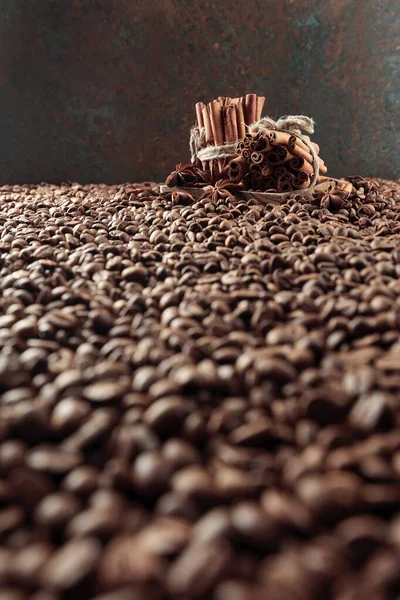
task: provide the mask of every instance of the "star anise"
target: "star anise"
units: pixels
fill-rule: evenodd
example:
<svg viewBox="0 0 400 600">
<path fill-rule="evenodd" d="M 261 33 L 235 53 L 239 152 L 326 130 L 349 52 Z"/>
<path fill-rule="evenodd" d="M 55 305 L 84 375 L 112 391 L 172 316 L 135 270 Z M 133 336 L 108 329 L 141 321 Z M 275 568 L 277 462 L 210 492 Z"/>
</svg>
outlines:
<svg viewBox="0 0 400 600">
<path fill-rule="evenodd" d="M 203 187 L 211 183 L 211 176 L 209 172 L 201 169 L 197 161 L 195 164 L 189 163 L 179 163 L 171 174 L 166 178 L 166 185 L 170 187 Z"/>
<path fill-rule="evenodd" d="M 325 208 L 333 212 L 334 212 L 346 207 L 348 204 L 349 192 L 341 189 L 334 189 L 330 188 L 321 196 L 319 204 L 321 208 Z"/>
<path fill-rule="evenodd" d="M 235 191 L 243 190 L 243 186 L 240 184 L 233 183 L 229 180 L 225 179 L 220 179 L 213 185 L 208 185 L 204 188 L 204 192 L 200 199 L 206 198 L 210 198 L 214 203 L 220 199 L 225 199 L 232 196 Z"/>
<path fill-rule="evenodd" d="M 195 171 L 196 167 L 191 163 L 180 163 L 176 165 L 175 170 L 168 176 L 166 180 L 166 184 L 170 187 L 176 187 L 174 186 L 182 187 L 190 185 L 196 180 L 196 175 Z"/>
<path fill-rule="evenodd" d="M 208 185 L 212 185 L 212 179 L 210 171 L 199 168 L 196 167 L 195 170 L 197 178 L 195 182 L 192 185 L 192 187 L 202 188 Z"/>
</svg>

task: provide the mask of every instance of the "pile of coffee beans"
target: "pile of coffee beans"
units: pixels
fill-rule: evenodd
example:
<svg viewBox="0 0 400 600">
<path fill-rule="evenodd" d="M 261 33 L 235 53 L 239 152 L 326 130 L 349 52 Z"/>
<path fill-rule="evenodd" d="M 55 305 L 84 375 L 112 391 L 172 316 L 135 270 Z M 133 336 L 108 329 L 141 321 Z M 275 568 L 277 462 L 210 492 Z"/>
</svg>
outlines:
<svg viewBox="0 0 400 600">
<path fill-rule="evenodd" d="M 161 194 L 155 184 L 6 186 L 0 189 L 0 600 L 192 600 L 381 600 L 400 597 L 400 185 L 354 177 L 354 194 L 317 193 L 313 197 L 295 195 L 278 207 L 232 197 L 195 200 L 186 191 Z"/>
</svg>

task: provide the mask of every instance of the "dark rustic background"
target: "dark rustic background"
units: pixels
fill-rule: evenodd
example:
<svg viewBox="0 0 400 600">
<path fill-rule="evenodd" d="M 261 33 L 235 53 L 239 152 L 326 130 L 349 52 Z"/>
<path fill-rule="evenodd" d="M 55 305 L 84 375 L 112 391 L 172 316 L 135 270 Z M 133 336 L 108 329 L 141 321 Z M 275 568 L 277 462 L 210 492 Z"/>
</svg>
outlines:
<svg viewBox="0 0 400 600">
<path fill-rule="evenodd" d="M 400 159 L 400 4 L 398 0 L 223 0 L 0 0 L 0 178 L 2 182 L 28 182 L 78 180 L 85 182 L 118 182 L 130 180 L 163 179 L 176 162 L 188 159 L 188 130 L 194 119 L 194 102 L 224 95 L 240 95 L 251 91 L 267 96 L 266 111 L 271 115 L 304 113 L 314 117 L 317 123 L 316 139 L 332 175 L 360 174 L 398 178 Z"/>
</svg>

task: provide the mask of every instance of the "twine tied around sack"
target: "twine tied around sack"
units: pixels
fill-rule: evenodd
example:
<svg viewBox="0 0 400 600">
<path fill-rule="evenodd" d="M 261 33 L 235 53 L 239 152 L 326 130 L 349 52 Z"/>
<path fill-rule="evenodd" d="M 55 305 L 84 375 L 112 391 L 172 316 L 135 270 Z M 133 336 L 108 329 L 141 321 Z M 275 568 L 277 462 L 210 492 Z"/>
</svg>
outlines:
<svg viewBox="0 0 400 600">
<path fill-rule="evenodd" d="M 319 174 L 319 160 L 315 150 L 311 143 L 302 135 L 301 130 L 311 135 L 314 131 L 314 123 L 313 119 L 303 115 L 288 115 L 280 118 L 276 121 L 268 116 L 264 117 L 248 126 L 249 133 L 255 134 L 266 129 L 285 132 L 294 135 L 303 141 L 308 148 L 312 157 L 314 172 L 310 187 L 316 184 Z M 237 142 L 224 144 L 217 146 L 209 145 L 205 146 L 205 129 L 195 126 L 191 128 L 190 137 L 190 141 L 191 163 L 195 162 L 196 158 L 203 161 L 233 157 L 237 155 L 236 148 Z"/>
</svg>

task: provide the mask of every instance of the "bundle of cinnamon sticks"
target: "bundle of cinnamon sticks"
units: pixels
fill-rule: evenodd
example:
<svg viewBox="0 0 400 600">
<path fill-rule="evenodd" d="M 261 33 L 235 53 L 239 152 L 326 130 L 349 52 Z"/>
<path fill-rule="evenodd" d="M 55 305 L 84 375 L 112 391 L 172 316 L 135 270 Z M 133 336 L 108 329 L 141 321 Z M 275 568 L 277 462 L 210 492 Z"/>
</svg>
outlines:
<svg viewBox="0 0 400 600">
<path fill-rule="evenodd" d="M 310 145 L 319 159 L 319 176 L 316 181 L 317 184 L 324 182 L 327 169 L 324 162 L 319 156 L 320 148 L 298 129 L 294 127 L 291 132 L 264 128 L 263 122 L 257 123 L 261 118 L 266 97 L 248 94 L 239 98 L 221 97 L 206 104 L 199 102 L 195 106 L 198 126 L 192 129 L 191 138 L 192 163 L 177 165 L 176 169 L 167 179 L 167 185 L 172 186 L 177 185 L 193 187 L 202 187 L 224 180 L 231 181 L 239 189 L 260 192 L 277 192 L 282 193 L 309 188 L 314 179 L 314 163 Z M 273 120 L 266 120 L 272 128 Z"/>
<path fill-rule="evenodd" d="M 299 137 L 283 131 L 272 131 L 267 129 L 255 134 L 247 133 L 237 144 L 238 157 L 230 161 L 228 174 L 230 179 L 236 183 L 242 183 L 245 189 L 264 192 L 269 191 L 286 192 L 309 187 L 314 170 L 313 165 L 313 159 L 309 148 Z M 323 160 L 319 158 L 319 169 L 321 174 L 326 173 L 327 170 Z M 320 150 L 318 145 L 306 137 L 318 156 Z"/>
<path fill-rule="evenodd" d="M 196 114 L 199 128 L 204 128 L 206 145 L 210 145 L 219 146 L 226 143 L 232 143 L 244 138 L 247 130 L 245 127 L 260 119 L 265 101 L 265 97 L 259 96 L 255 94 L 248 94 L 244 97 L 236 98 L 224 97 L 220 97 L 206 105 L 201 102 L 196 103 Z M 221 173 L 230 161 L 225 157 L 224 159 L 215 159 L 202 164 L 204 170 L 209 170 L 213 181 L 217 181 Z"/>
</svg>

